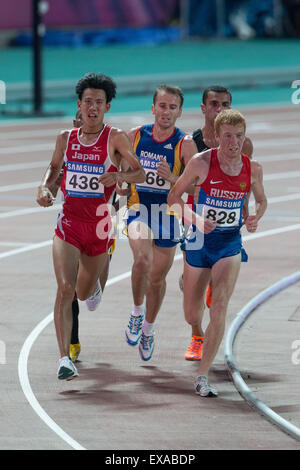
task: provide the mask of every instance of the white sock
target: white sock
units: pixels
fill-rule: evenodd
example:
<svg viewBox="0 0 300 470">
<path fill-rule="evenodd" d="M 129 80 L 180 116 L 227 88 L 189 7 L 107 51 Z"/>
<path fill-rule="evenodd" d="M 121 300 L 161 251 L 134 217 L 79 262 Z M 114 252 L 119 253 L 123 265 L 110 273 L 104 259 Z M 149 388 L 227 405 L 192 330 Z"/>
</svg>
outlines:
<svg viewBox="0 0 300 470">
<path fill-rule="evenodd" d="M 132 314 L 134 316 L 139 316 L 144 314 L 144 304 L 140 305 L 133 305 Z"/>
<path fill-rule="evenodd" d="M 64 357 L 60 357 L 59 362 L 63 361 L 61 360 L 69 359 L 69 357 L 67 356 L 62 356 Z"/>
<path fill-rule="evenodd" d="M 96 287 L 94 294 L 95 295 L 99 293 L 97 292 L 101 292 L 102 295 L 102 290 L 100 282 L 100 280 L 98 279 Z"/>
<path fill-rule="evenodd" d="M 143 333 L 147 336 L 153 335 L 154 333 L 154 323 L 150 323 L 146 321 L 148 320 L 144 320 L 144 322 L 142 328 Z"/>
</svg>

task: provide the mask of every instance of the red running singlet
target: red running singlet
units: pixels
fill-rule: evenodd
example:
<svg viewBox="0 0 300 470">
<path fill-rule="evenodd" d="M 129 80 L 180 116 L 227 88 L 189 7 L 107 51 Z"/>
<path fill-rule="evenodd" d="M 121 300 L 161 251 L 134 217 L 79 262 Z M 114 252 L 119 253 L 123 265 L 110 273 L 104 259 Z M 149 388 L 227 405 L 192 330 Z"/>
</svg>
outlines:
<svg viewBox="0 0 300 470">
<path fill-rule="evenodd" d="M 109 155 L 109 138 L 111 130 L 110 126 L 106 125 L 95 142 L 89 145 L 82 144 L 79 137 L 80 129 L 71 129 L 68 139 L 64 159 L 65 163 L 64 172 L 61 188 L 64 198 L 62 211 L 59 216 L 55 232 L 60 238 L 77 247 L 80 251 L 92 256 L 106 252 L 113 243 L 114 230 L 108 205 L 112 198 L 116 186 L 104 187 L 98 180 L 99 176 L 106 172 L 116 172 L 117 168 L 112 162 Z"/>
</svg>

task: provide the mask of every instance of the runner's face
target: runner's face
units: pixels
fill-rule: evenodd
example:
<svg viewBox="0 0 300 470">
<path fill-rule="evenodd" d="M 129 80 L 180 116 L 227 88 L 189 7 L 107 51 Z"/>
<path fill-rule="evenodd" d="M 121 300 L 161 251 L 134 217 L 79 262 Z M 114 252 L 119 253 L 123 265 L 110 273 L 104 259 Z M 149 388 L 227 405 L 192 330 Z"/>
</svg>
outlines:
<svg viewBox="0 0 300 470">
<path fill-rule="evenodd" d="M 103 123 L 104 115 L 110 108 L 110 104 L 106 102 L 106 95 L 105 91 L 101 89 L 96 89 L 88 88 L 84 90 L 81 100 L 78 100 L 78 108 L 80 109 L 81 113 L 82 124 L 93 128 L 99 126 Z"/>
<path fill-rule="evenodd" d="M 177 118 L 181 116 L 182 110 L 180 103 L 180 96 L 162 91 L 157 94 L 155 104 L 152 105 L 152 113 L 155 117 L 155 123 L 164 130 L 174 128 Z"/>
<path fill-rule="evenodd" d="M 230 98 L 229 94 L 225 93 L 220 93 L 209 91 L 207 97 L 206 104 L 201 104 L 201 108 L 207 122 L 214 123 L 214 121 L 219 112 L 225 109 L 229 109 L 231 105 Z"/>
<path fill-rule="evenodd" d="M 227 124 L 221 124 L 219 131 L 219 135 L 218 137 L 220 145 L 220 149 L 222 153 L 230 158 L 234 158 L 240 156 L 245 137 L 245 131 L 243 125 L 237 125 L 235 126 Z"/>
</svg>

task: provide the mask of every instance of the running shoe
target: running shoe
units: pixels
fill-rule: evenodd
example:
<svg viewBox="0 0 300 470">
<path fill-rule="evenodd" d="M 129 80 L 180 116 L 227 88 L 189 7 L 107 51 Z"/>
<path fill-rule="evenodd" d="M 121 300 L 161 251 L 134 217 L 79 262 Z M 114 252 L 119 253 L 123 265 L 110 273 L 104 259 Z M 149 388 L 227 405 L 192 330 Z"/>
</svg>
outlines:
<svg viewBox="0 0 300 470">
<path fill-rule="evenodd" d="M 66 380 L 68 381 L 73 379 L 78 376 L 78 372 L 75 366 L 72 361 L 69 357 L 65 356 L 59 360 L 59 366 L 57 374 L 59 380 Z"/>
<path fill-rule="evenodd" d="M 208 379 L 206 375 L 200 375 L 202 376 L 198 376 L 196 380 L 194 385 L 195 389 L 195 393 L 201 396 L 202 397 L 217 397 L 218 393 L 216 389 L 211 386 L 208 382 Z"/>
<path fill-rule="evenodd" d="M 190 344 L 186 351 L 185 355 L 185 359 L 187 360 L 194 361 L 200 361 L 202 357 L 203 343 L 204 338 L 202 337 L 196 336 L 192 336 Z"/>
<path fill-rule="evenodd" d="M 70 349 L 69 353 L 70 355 L 70 359 L 73 361 L 71 362 L 76 362 L 78 359 L 79 355 L 81 351 L 81 344 L 79 343 L 75 344 L 70 344 Z"/>
<path fill-rule="evenodd" d="M 139 352 L 142 359 L 142 360 L 147 361 L 151 359 L 154 349 L 154 335 L 150 335 L 148 336 L 143 333 L 142 334 L 139 346 Z"/>
<path fill-rule="evenodd" d="M 93 311 L 96 310 L 96 309 L 100 303 L 102 298 L 102 291 L 99 279 L 97 282 L 97 286 L 95 291 L 94 294 L 85 301 L 88 309 L 89 311 Z"/>
<path fill-rule="evenodd" d="M 128 344 L 132 346 L 136 346 L 138 343 L 141 337 L 141 331 L 144 318 L 144 314 L 137 316 L 136 316 L 132 314 L 130 316 L 128 325 L 125 331 L 125 333 L 126 339 Z"/>
<path fill-rule="evenodd" d="M 182 292 L 183 292 L 184 285 L 183 280 L 183 274 L 181 274 L 181 275 L 178 282 L 179 282 L 179 287 Z"/>
<path fill-rule="evenodd" d="M 206 291 L 206 304 L 209 309 L 211 307 L 212 299 L 212 290 L 209 284 Z"/>
</svg>

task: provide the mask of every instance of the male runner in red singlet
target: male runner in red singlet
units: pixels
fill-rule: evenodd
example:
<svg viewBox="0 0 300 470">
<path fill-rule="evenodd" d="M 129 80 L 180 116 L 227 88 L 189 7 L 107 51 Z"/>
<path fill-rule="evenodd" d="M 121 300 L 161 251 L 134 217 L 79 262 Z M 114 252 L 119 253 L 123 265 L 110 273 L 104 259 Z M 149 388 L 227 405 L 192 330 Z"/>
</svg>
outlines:
<svg viewBox="0 0 300 470">
<path fill-rule="evenodd" d="M 198 129 L 193 132 L 193 138 L 197 146 L 198 153 L 218 146 L 218 141 L 215 135 L 214 123 L 217 116 L 222 109 L 229 109 L 231 106 L 232 96 L 229 90 L 222 86 L 214 85 L 208 87 L 203 91 L 202 98 L 201 110 L 204 116 L 204 126 Z M 192 327 L 192 335 L 190 343 L 185 353 L 185 360 L 201 360 L 202 354 L 204 335 L 203 330 L 201 325 L 196 325 Z M 249 137 L 246 137 L 241 151 L 248 156 L 251 160 L 253 152 L 253 145 Z M 211 284 L 209 284 L 206 294 L 206 304 L 208 308 L 210 308 L 211 302 Z M 193 205 L 193 195 L 189 195 L 187 201 L 188 204 Z M 182 291 L 183 289 L 183 275 L 179 278 L 179 284 Z M 183 249 L 184 258 L 185 257 L 184 248 Z"/>
<path fill-rule="evenodd" d="M 76 85 L 77 103 L 82 115 L 82 128 L 63 131 L 58 135 L 55 148 L 50 165 L 43 178 L 38 190 L 37 202 L 42 206 L 46 207 L 53 204 L 53 196 L 50 190 L 57 178 L 64 159 L 65 163 L 62 186 L 64 197 L 63 207 L 58 219 L 53 242 L 53 262 L 58 286 L 54 310 L 54 319 L 60 355 L 58 378 L 70 380 L 78 375 L 77 369 L 69 357 L 69 350 L 72 325 L 72 311 L 71 307 L 75 291 L 80 300 L 88 299 L 98 288 L 101 274 L 107 265 L 108 251 L 114 240 L 114 232 L 110 212 L 110 202 L 117 182 L 142 183 L 145 178 L 144 172 L 133 150 L 127 135 L 121 130 L 104 124 L 104 114 L 110 110 L 110 103 L 116 93 L 116 86 L 111 78 L 101 74 L 88 73 Z M 130 167 L 127 171 L 119 171 L 123 161 Z"/>
<path fill-rule="evenodd" d="M 73 320 L 71 336 L 70 351 L 69 356 L 74 363 L 78 358 L 81 351 L 81 344 L 79 338 L 79 304 L 76 293 L 75 294 L 72 304 L 72 314 Z M 89 310 L 95 310 L 101 301 L 103 292 L 108 278 L 110 263 L 115 244 L 115 240 L 109 251 L 109 257 L 107 260 L 107 266 L 103 270 L 99 279 L 100 285 L 100 289 L 96 290 L 98 295 L 86 300 L 87 306 Z M 63 163 L 63 167 L 57 179 L 54 184 L 50 189 L 53 196 L 55 199 L 61 185 L 64 173 L 64 169 L 65 163 Z M 73 121 L 73 128 L 79 128 L 82 126 L 81 110 L 77 110 L 75 118 Z M 116 212 L 118 211 L 120 205 L 113 201 L 115 200 L 116 192 L 114 195 L 112 204 Z"/>
<path fill-rule="evenodd" d="M 79 303 L 75 292 L 74 298 L 72 304 L 72 315 L 73 319 L 71 336 L 70 349 L 69 356 L 74 363 L 78 358 L 81 351 L 81 346 L 79 338 L 79 323 L 78 319 L 79 315 Z M 54 198 L 56 198 L 58 191 L 61 186 L 62 181 L 64 173 L 64 169 L 65 163 L 63 163 L 63 166 L 56 181 L 54 182 L 53 187 L 49 188 Z M 76 115 L 74 120 L 73 118 L 73 128 L 79 128 L 82 126 L 81 111 L 77 109 Z M 100 282 L 102 290 L 103 291 L 102 283 L 100 278 Z"/>
<path fill-rule="evenodd" d="M 215 129 L 219 142 L 219 147 L 195 155 L 191 160 L 169 194 L 168 204 L 176 210 L 180 206 L 186 222 L 192 225 L 193 230 L 187 240 L 186 257 L 184 272 L 184 308 L 186 321 L 192 326 L 200 324 L 204 309 L 205 290 L 210 279 L 213 284 L 209 323 L 205 331 L 203 353 L 198 376 L 195 383 L 195 392 L 201 396 L 217 396 L 217 391 L 208 384 L 208 373 L 223 337 L 228 303 L 232 294 L 238 275 L 243 251 L 240 231 L 242 224 L 243 206 L 249 192 L 252 191 L 255 199 L 255 215 L 248 215 L 244 222 L 249 233 L 257 230 L 259 220 L 263 215 L 267 206 L 267 202 L 262 181 L 262 169 L 258 161 L 252 161 L 241 152 L 245 137 L 246 124 L 243 116 L 238 111 L 230 109 L 221 111 L 215 119 Z M 199 194 L 196 200 L 195 213 L 182 199 L 182 195 L 193 182 L 199 187 Z"/>
</svg>

